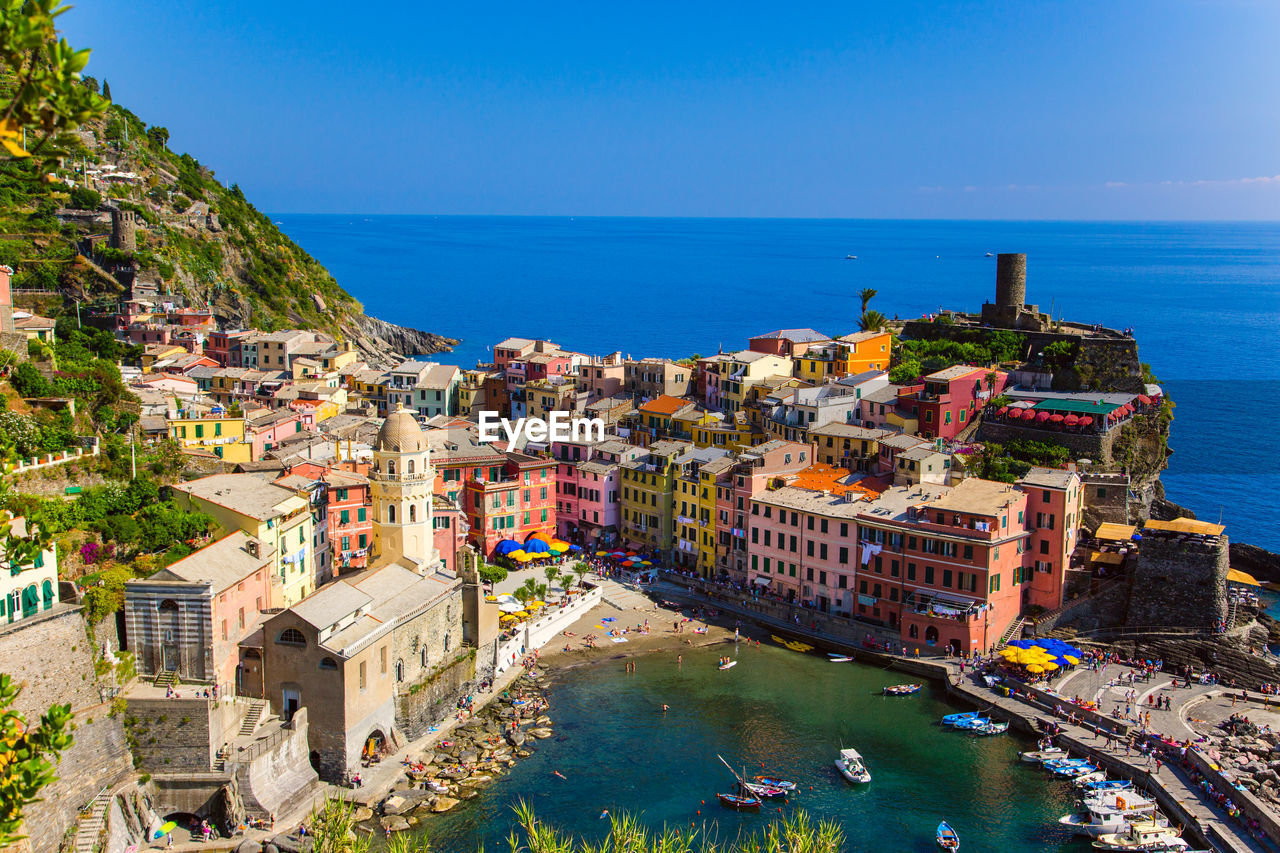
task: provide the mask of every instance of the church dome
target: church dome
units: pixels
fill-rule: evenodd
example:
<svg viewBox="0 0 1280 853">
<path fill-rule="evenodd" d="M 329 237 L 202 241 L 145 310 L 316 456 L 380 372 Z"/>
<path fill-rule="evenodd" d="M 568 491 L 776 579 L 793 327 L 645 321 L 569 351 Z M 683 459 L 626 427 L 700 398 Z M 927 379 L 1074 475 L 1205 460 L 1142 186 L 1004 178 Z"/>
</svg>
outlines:
<svg viewBox="0 0 1280 853">
<path fill-rule="evenodd" d="M 400 407 L 386 418 L 377 435 L 376 449 L 385 452 L 419 452 L 427 449 L 427 439 L 413 412 Z"/>
</svg>

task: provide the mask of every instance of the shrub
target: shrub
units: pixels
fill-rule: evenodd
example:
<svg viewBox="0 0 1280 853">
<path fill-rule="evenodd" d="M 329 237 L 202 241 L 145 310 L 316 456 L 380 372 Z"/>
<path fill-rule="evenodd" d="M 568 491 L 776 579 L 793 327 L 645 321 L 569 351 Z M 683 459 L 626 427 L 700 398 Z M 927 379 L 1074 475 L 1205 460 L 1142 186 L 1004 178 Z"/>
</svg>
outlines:
<svg viewBox="0 0 1280 853">
<path fill-rule="evenodd" d="M 71 190 L 69 206 L 75 209 L 92 210 L 96 210 L 101 203 L 102 199 L 100 193 L 86 187 L 76 187 Z"/>
</svg>

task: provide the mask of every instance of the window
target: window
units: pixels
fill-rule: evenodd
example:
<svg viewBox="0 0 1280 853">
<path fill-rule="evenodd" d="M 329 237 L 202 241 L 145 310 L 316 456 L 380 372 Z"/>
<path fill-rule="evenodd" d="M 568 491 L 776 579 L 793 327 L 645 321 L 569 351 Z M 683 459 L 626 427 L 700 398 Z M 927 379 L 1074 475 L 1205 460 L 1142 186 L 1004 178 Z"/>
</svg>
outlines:
<svg viewBox="0 0 1280 853">
<path fill-rule="evenodd" d="M 366 689 L 367 685 L 367 662 L 361 661 L 358 668 L 358 688 L 362 691 Z"/>
<path fill-rule="evenodd" d="M 926 565 L 924 572 L 924 582 L 928 584 L 934 584 L 934 567 Z"/>
<path fill-rule="evenodd" d="M 413 523 L 417 521 L 416 515 L 416 504 L 411 504 L 409 507 L 409 522 Z"/>
<path fill-rule="evenodd" d="M 388 507 L 388 523 L 394 524 L 396 519 L 396 508 L 393 504 Z"/>
<path fill-rule="evenodd" d="M 302 647 L 306 645 L 306 641 L 305 637 L 298 629 L 290 627 L 281 632 L 277 639 L 277 644 Z"/>
<path fill-rule="evenodd" d="M 340 524 L 346 525 L 350 523 L 350 514 L 349 510 L 340 510 Z"/>
<path fill-rule="evenodd" d="M 388 648 L 384 645 L 379 649 L 380 667 L 380 673 L 385 675 L 387 673 L 388 661 Z"/>
<path fill-rule="evenodd" d="M 952 569 L 944 569 L 942 577 L 943 577 L 942 584 L 944 587 L 949 588 L 952 586 Z"/>
<path fill-rule="evenodd" d="M 318 668 L 322 670 L 336 671 L 338 667 L 334 659 L 326 657 L 319 660 Z"/>
<path fill-rule="evenodd" d="M 403 682 L 404 678 L 404 662 L 398 659 L 395 664 L 395 680 L 398 682 Z"/>
</svg>

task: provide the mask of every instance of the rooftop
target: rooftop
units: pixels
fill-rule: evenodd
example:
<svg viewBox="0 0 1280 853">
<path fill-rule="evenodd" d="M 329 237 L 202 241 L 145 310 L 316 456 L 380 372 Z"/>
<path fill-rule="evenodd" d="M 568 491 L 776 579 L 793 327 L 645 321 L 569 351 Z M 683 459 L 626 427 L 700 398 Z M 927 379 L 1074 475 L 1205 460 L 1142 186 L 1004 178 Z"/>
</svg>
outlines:
<svg viewBox="0 0 1280 853">
<path fill-rule="evenodd" d="M 988 516 L 998 516 L 1002 510 L 1018 500 L 1022 493 L 1011 484 L 974 478 L 968 478 L 951 488 L 949 493 L 929 505 L 931 509 Z"/>
<path fill-rule="evenodd" d="M 1064 469 L 1055 469 L 1040 467 L 1032 467 L 1024 477 L 1020 480 L 1020 484 L 1039 488 L 1056 489 L 1066 489 L 1071 486 L 1074 481 L 1078 479 L 1075 472 Z"/>
<path fill-rule="evenodd" d="M 651 414 L 673 415 L 688 406 L 693 405 L 692 401 L 664 394 L 640 406 L 640 412 Z"/>
<path fill-rule="evenodd" d="M 233 510 L 237 513 L 264 521 L 305 506 L 306 502 L 288 489 L 265 481 L 250 474 L 233 474 L 214 475 L 186 483 L 175 484 L 172 488 L 196 498 Z"/>
<path fill-rule="evenodd" d="M 193 582 L 209 581 L 214 592 L 224 590 L 272 562 L 275 548 L 240 531 L 235 531 L 159 571 L 150 576 L 147 580 L 169 580 Z M 255 557 L 248 552 L 250 542 L 258 544 L 259 556 Z"/>
<path fill-rule="evenodd" d="M 908 511 L 912 508 L 928 504 L 947 495 L 952 487 L 922 483 L 911 486 L 897 486 L 886 489 L 876 500 L 861 505 L 860 512 L 876 520 L 906 522 L 915 520 Z"/>
<path fill-rule="evenodd" d="M 755 336 L 751 339 L 781 339 L 788 340 L 794 343 L 810 343 L 830 340 L 829 336 L 812 329 L 782 329 Z"/>
<path fill-rule="evenodd" d="M 940 382 L 947 382 L 959 379 L 975 372 L 985 372 L 986 368 L 977 367 L 970 365 L 956 365 L 925 376 L 925 381 Z"/>
<path fill-rule="evenodd" d="M 792 486 L 787 486 L 782 488 L 753 495 L 751 501 L 824 516 L 853 519 L 867 508 L 866 495 L 856 491 L 838 495 L 830 492 Z"/>
</svg>

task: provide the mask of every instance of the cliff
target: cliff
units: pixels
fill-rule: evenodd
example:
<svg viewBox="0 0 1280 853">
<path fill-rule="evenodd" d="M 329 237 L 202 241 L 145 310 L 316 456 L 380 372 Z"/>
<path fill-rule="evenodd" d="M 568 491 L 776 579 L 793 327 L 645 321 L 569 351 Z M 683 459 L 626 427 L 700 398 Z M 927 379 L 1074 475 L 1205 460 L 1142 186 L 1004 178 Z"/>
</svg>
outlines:
<svg viewBox="0 0 1280 853">
<path fill-rule="evenodd" d="M 0 160 L 0 262 L 16 269 L 15 287 L 23 291 L 61 295 L 66 304 L 109 313 L 120 299 L 134 293 L 154 293 L 160 299 L 172 298 L 212 310 L 220 327 L 271 330 L 294 327 L 318 329 L 355 342 L 371 360 L 444 351 L 457 342 L 443 336 L 391 324 L 365 315 L 362 306 L 316 261 L 251 204 L 237 185 L 226 186 L 194 158 L 168 150 L 168 130 L 144 122 L 117 104 L 103 118 L 85 125 L 63 143 L 63 157 L 37 165 L 31 160 Z"/>
</svg>

